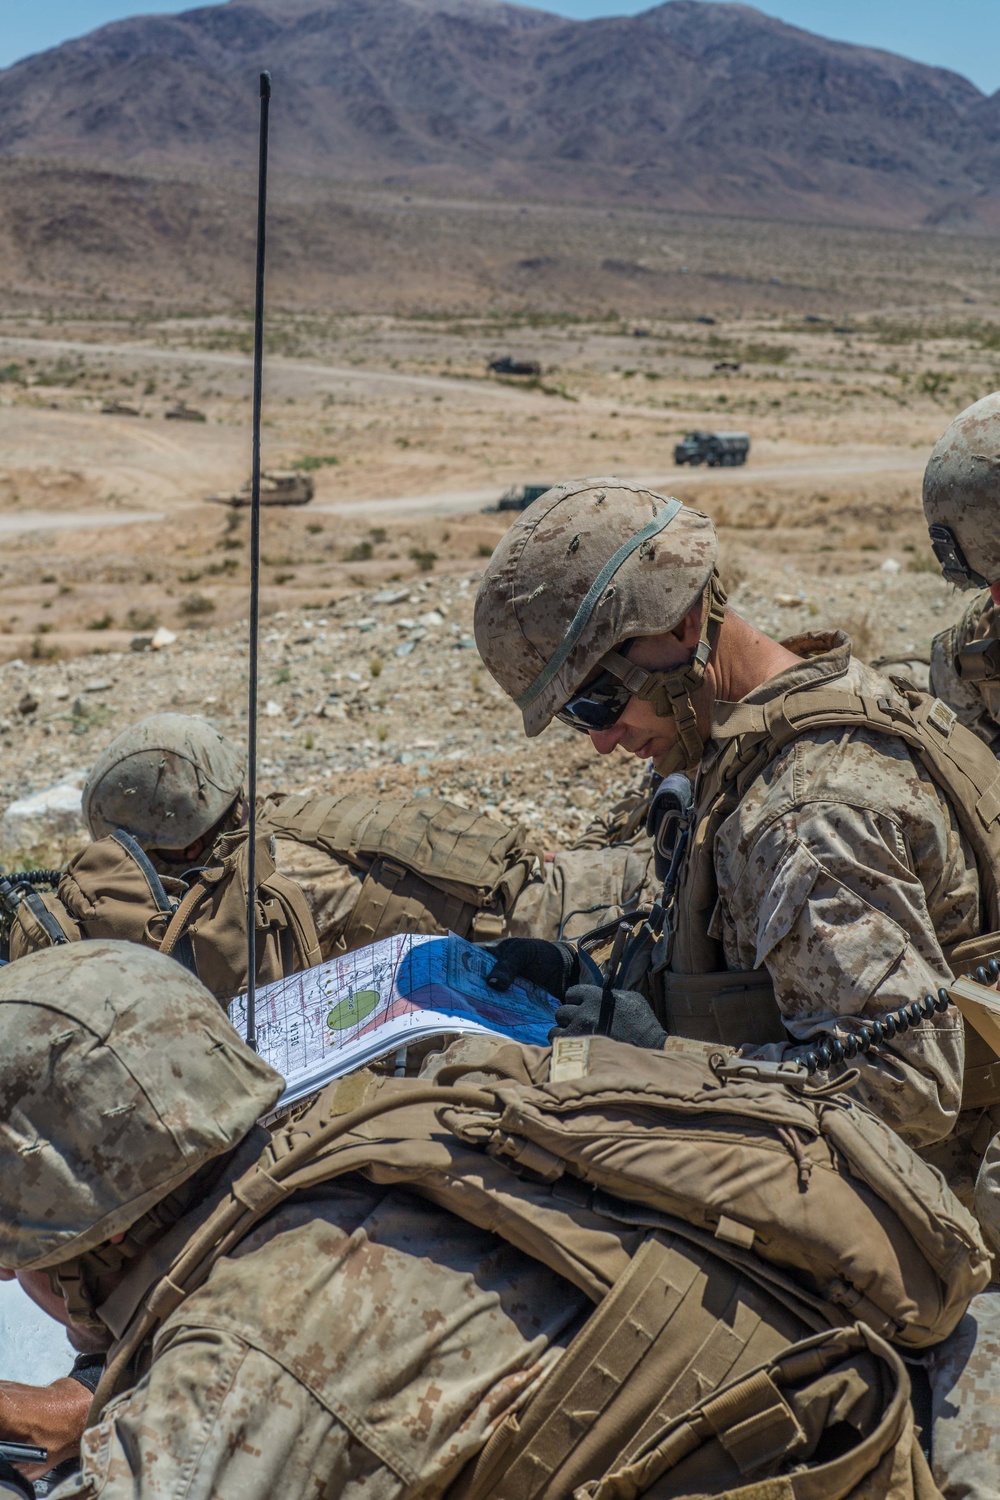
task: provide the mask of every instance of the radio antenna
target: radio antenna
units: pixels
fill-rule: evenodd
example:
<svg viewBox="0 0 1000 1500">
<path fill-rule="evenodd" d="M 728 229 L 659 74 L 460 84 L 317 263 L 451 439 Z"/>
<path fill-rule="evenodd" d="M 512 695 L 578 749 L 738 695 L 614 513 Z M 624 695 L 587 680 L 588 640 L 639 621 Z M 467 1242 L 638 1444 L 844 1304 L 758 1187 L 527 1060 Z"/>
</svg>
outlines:
<svg viewBox="0 0 1000 1500">
<path fill-rule="evenodd" d="M 248 784 L 247 944 L 246 1042 L 255 1051 L 257 1039 L 256 1010 L 256 936 L 257 892 L 256 885 L 258 669 L 259 661 L 261 431 L 264 297 L 269 111 L 271 92 L 271 74 L 265 70 L 260 76 L 260 107 L 253 372 L 252 450 L 250 529 L 249 682 L 248 687 Z"/>
</svg>

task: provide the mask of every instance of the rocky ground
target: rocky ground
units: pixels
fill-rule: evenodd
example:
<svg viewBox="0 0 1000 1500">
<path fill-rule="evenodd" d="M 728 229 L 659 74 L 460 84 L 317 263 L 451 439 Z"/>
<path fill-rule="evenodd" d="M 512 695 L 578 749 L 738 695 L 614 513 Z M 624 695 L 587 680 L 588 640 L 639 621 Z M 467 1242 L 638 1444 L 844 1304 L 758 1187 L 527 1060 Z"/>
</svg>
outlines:
<svg viewBox="0 0 1000 1500">
<path fill-rule="evenodd" d="M 925 655 L 932 636 L 962 608 L 930 555 L 919 499 L 925 457 L 955 411 L 1000 385 L 1000 314 L 980 244 L 923 234 L 889 238 L 860 231 L 797 231 L 690 219 L 662 231 L 692 273 L 686 306 L 647 314 L 521 311 L 430 312 L 401 260 L 397 296 L 412 312 L 279 312 L 268 321 L 264 463 L 309 474 L 317 491 L 309 507 L 265 514 L 262 533 L 261 790 L 352 787 L 445 795 L 532 822 L 550 845 L 565 844 L 636 771 L 623 756 L 601 762 L 582 737 L 558 726 L 532 742 L 480 663 L 470 631 L 479 574 L 510 518 L 482 508 L 510 485 L 588 474 L 636 477 L 710 513 L 720 533 L 722 573 L 735 607 L 775 638 L 843 625 L 863 657 Z M 0 810 L 61 781 L 77 786 L 105 742 L 132 719 L 167 707 L 206 715 L 237 740 L 246 735 L 248 554 L 246 517 L 205 499 L 239 486 L 249 469 L 247 318 L 195 308 L 164 313 L 139 302 L 34 302 L 0 285 Z M 747 468 L 693 471 L 672 466 L 673 442 L 691 427 L 748 430 L 753 440 Z M 8 812 L 0 823 L 0 865 L 62 858 L 79 836 L 70 788 L 60 836 Z M 778 253 L 795 258 L 801 287 L 818 286 L 837 266 L 836 310 L 814 312 L 775 306 L 786 276 L 764 275 Z M 487 373 L 487 360 L 501 353 L 538 362 L 540 375 L 519 381 Z M 649 227 L 640 214 L 619 226 L 623 250 L 634 251 Z M 202 412 L 201 423 L 170 419 L 178 400 Z M 535 229 L 541 246 L 559 241 L 555 220 Z"/>
</svg>

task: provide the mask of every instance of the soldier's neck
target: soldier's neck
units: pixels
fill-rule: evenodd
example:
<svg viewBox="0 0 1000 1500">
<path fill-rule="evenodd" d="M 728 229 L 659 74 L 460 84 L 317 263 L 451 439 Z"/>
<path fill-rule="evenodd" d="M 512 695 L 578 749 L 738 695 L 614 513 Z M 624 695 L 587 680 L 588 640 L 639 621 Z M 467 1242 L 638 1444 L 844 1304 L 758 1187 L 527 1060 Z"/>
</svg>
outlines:
<svg viewBox="0 0 1000 1500">
<path fill-rule="evenodd" d="M 722 623 L 712 663 L 716 699 L 731 702 L 739 701 L 756 688 L 798 663 L 800 658 L 727 608 Z"/>
</svg>

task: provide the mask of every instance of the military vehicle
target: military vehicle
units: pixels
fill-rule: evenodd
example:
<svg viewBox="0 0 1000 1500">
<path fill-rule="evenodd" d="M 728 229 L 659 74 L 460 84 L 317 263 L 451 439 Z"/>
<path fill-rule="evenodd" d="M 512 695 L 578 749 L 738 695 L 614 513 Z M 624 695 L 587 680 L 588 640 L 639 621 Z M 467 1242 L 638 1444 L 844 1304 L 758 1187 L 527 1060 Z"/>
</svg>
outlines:
<svg viewBox="0 0 1000 1500">
<path fill-rule="evenodd" d="M 504 376 L 527 377 L 539 378 L 542 372 L 540 363 L 536 361 L 522 360 L 515 359 L 510 356 L 503 356 L 492 359 L 488 362 L 488 370 L 493 373 Z"/>
<path fill-rule="evenodd" d="M 207 420 L 205 414 L 199 410 L 191 407 L 181 397 L 174 406 L 165 411 L 165 419 L 193 421 L 197 422 L 203 422 Z"/>
<path fill-rule="evenodd" d="M 710 467 L 744 465 L 750 446 L 750 438 L 746 433 L 730 432 L 712 432 L 697 430 L 688 433 L 674 448 L 674 462 L 678 465 L 688 464 L 695 466 L 705 463 Z"/>
<path fill-rule="evenodd" d="M 116 400 L 108 400 L 101 408 L 101 414 L 135 417 L 141 416 L 138 409 L 124 402 Z"/>
<path fill-rule="evenodd" d="M 314 495 L 314 483 L 312 477 L 308 474 L 293 470 L 283 471 L 276 470 L 261 472 L 260 499 L 262 506 L 281 506 L 304 505 L 311 501 Z M 209 501 L 238 508 L 251 506 L 251 483 L 249 479 L 238 491 L 227 494 L 215 494 L 207 497 Z"/>
<path fill-rule="evenodd" d="M 549 489 L 551 485 L 547 483 L 513 486 L 500 497 L 496 505 L 483 507 L 485 512 L 522 511 Z"/>
</svg>

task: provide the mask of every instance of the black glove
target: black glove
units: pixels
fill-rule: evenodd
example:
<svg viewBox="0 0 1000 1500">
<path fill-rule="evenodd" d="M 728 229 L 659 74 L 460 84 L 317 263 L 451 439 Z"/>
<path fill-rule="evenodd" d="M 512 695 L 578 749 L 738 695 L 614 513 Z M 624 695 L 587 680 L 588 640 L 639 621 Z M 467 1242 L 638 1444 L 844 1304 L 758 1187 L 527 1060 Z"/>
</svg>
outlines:
<svg viewBox="0 0 1000 1500">
<path fill-rule="evenodd" d="M 496 957 L 496 965 L 487 977 L 487 984 L 499 991 L 504 991 L 517 980 L 524 980 L 536 984 L 558 1000 L 565 998 L 567 988 L 575 983 L 579 976 L 579 962 L 576 950 L 572 944 L 529 938 L 506 938 L 483 946 Z"/>
<path fill-rule="evenodd" d="M 0 1497 L 4 1500 L 34 1500 L 35 1494 L 34 1486 L 23 1476 L 6 1460 L 0 1457 Z"/>
<path fill-rule="evenodd" d="M 667 1034 L 659 1024 L 646 1000 L 637 991 L 616 989 L 612 991 L 615 1001 L 613 1022 L 610 1034 L 612 1039 L 651 1050 L 661 1050 Z M 564 1002 L 555 1013 L 556 1026 L 550 1034 L 550 1041 L 559 1037 L 596 1034 L 602 1003 L 602 990 L 598 985 L 576 984 L 567 989 Z"/>
</svg>

